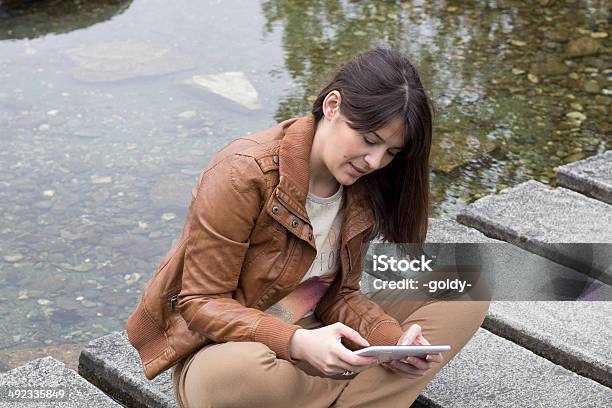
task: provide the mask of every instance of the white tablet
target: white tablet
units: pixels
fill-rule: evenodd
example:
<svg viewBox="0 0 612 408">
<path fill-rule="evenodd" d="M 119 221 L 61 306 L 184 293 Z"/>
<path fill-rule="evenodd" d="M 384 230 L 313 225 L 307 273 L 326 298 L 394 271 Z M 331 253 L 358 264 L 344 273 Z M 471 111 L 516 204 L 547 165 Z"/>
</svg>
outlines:
<svg viewBox="0 0 612 408">
<path fill-rule="evenodd" d="M 410 356 L 424 357 L 428 354 L 433 353 L 439 353 L 448 351 L 452 348 L 448 345 L 410 345 L 408 346 L 371 346 L 352 352 L 357 355 L 368 357 L 375 357 L 382 361 L 387 361 L 401 359 Z"/>
</svg>

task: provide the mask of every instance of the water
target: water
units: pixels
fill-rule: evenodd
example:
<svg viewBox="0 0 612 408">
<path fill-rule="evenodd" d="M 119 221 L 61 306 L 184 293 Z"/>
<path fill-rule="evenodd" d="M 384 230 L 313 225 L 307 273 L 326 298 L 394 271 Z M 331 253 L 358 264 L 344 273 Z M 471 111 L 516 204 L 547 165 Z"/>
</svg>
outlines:
<svg viewBox="0 0 612 408">
<path fill-rule="evenodd" d="M 434 153 L 432 158 L 434 214 L 451 216 L 472 200 L 533 178 L 554 186 L 555 167 L 611 149 L 609 112 L 612 69 L 609 10 L 605 1 L 561 2 L 536 7 L 520 1 L 480 1 L 468 6 L 458 2 L 278 1 L 249 2 L 184 0 L 177 5 L 159 0 L 80 2 L 41 1 L 31 12 L 0 7 L 0 245 L 0 359 L 16 364 L 15 356 L 32 356 L 38 349 L 61 357 L 61 350 L 119 329 L 137 302 L 144 285 L 179 234 L 197 175 L 215 151 L 237 136 L 269 127 L 284 118 L 305 114 L 318 91 L 341 61 L 374 45 L 385 44 L 401 50 L 417 65 L 437 107 Z M 241 71 L 257 91 L 261 109 L 251 110 L 185 84 L 192 76 Z M 566 46 L 580 37 L 601 49 L 595 54 L 577 58 L 564 58 Z M 101 55 L 116 58 L 113 65 L 100 59 Z"/>
</svg>

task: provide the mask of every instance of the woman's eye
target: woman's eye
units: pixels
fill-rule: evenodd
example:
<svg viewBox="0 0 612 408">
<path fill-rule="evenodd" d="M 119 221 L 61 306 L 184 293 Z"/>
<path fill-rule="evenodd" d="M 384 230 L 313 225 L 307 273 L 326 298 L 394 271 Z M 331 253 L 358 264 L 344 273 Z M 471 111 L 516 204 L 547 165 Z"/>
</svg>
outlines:
<svg viewBox="0 0 612 408">
<path fill-rule="evenodd" d="M 362 135 L 363 139 L 364 140 L 366 144 L 371 145 L 377 144 L 376 143 L 369 140 L 366 136 Z"/>
</svg>

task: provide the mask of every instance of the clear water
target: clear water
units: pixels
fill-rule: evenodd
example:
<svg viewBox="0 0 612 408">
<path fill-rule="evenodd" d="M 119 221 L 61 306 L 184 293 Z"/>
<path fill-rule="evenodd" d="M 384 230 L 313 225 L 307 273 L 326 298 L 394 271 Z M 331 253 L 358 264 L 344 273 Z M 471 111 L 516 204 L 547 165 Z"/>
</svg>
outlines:
<svg viewBox="0 0 612 408">
<path fill-rule="evenodd" d="M 433 169 L 434 214 L 451 216 L 472 200 L 533 178 L 553 185 L 556 167 L 612 148 L 609 119 L 612 67 L 609 8 L 606 1 L 556 1 L 550 6 L 534 6 L 522 1 L 435 2 L 359 1 L 185 1 L 138 0 L 95 2 L 43 1 L 22 10 L 3 3 L 0 7 L 0 285 L 0 362 L 10 365 L 41 350 L 61 358 L 64 349 L 119 329 L 137 302 L 144 285 L 179 233 L 196 177 L 213 153 L 235 137 L 265 128 L 285 118 L 305 114 L 318 91 L 341 61 L 374 45 L 389 45 L 405 53 L 416 64 L 437 107 Z M 236 71 L 242 71 L 257 91 L 262 108 L 252 111 L 183 83 L 194 76 Z M 171 50 L 173 57 L 138 65 L 138 54 L 122 58 L 133 63 L 113 71 L 120 62 L 76 62 L 73 56 L 109 42 L 116 51 L 126 44 L 139 44 L 146 57 Z M 584 36 L 600 44 L 598 54 L 569 59 L 563 57 L 568 42 Z"/>
</svg>

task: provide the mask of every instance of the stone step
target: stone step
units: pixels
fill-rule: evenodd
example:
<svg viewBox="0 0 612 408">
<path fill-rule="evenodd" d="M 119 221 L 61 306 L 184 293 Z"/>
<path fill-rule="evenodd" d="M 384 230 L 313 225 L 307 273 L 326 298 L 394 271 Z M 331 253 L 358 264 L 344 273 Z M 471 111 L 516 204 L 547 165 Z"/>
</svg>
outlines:
<svg viewBox="0 0 612 408">
<path fill-rule="evenodd" d="M 128 340 L 126 331 L 115 332 L 91 341 L 81 353 L 79 360 L 79 374 L 99 388 L 127 406 L 137 408 L 172 408 L 179 407 L 175 399 L 169 370 L 160 374 L 152 381 L 148 380 L 144 375 L 139 356 Z"/>
<path fill-rule="evenodd" d="M 0 388 L 4 394 L 0 396 L 0 408 L 27 407 L 46 407 L 53 406 L 69 408 L 81 408 L 86 406 L 100 408 L 118 408 L 122 406 L 81 377 L 73 370 L 66 368 L 63 363 L 50 357 L 42 357 L 6 372 L 0 373 Z M 27 402 L 23 401 L 16 402 L 7 398 L 8 389 L 32 390 L 39 389 L 48 389 L 65 390 L 65 400 L 40 400 Z"/>
<path fill-rule="evenodd" d="M 612 388 L 612 349 L 609 344 L 612 337 L 612 301 L 590 302 L 586 301 L 568 302 L 535 301 L 531 302 L 492 302 L 483 327 L 502 337 L 509 339 L 543 357 L 570 370 Z"/>
<path fill-rule="evenodd" d="M 448 218 L 436 219 L 430 218 L 428 224 L 428 230 L 426 240 L 426 242 L 437 243 L 495 243 L 500 241 L 488 237 L 476 229 L 468 227 Z"/>
<path fill-rule="evenodd" d="M 515 187 L 506 189 L 496 195 L 488 196 L 478 200 L 460 212 L 456 218 L 460 223 L 477 229 L 490 237 L 506 241 L 598 279 L 608 284 L 612 284 L 612 249 L 612 206 L 605 203 L 564 188 L 552 188 L 536 181 L 528 181 Z"/>
<path fill-rule="evenodd" d="M 481 408 L 492 407 L 600 407 L 609 406 L 612 399 L 612 391 L 608 387 L 574 373 L 484 329 L 480 329 L 462 350 L 428 385 L 417 401 L 423 406 L 451 408 L 477 407 Z"/>
<path fill-rule="evenodd" d="M 608 386 L 612 386 L 612 350 L 609 346 L 609 340 L 612 336 L 612 301 L 587 301 L 565 302 L 535 301 L 493 301 L 483 327 L 500 336 L 508 339 L 555 363 Z M 427 242 L 452 243 L 484 243 L 498 246 L 500 242 L 485 236 L 477 230 L 467 227 L 449 219 L 430 219 Z M 521 260 L 535 256 L 515 246 L 518 256 L 504 252 L 499 253 L 495 265 L 517 265 L 517 261 L 513 261 L 513 256 Z M 595 299 L 612 299 L 612 287 L 602 283 L 588 295 Z M 536 280 L 524 277 L 524 269 L 517 266 L 514 274 L 517 287 L 521 287 L 522 283 Z M 362 288 L 364 292 L 372 289 L 373 276 L 364 273 Z M 547 267 L 553 261 L 543 258 L 536 263 L 541 265 L 541 271 L 561 269 Z M 547 279 L 554 279 L 555 276 L 540 276 L 537 280 L 540 285 Z M 572 271 L 568 269 L 562 272 L 564 277 L 571 276 Z"/>
<path fill-rule="evenodd" d="M 612 204 L 612 150 L 600 154 L 583 160 L 558 167 L 557 175 L 557 181 L 559 185 L 579 192 L 610 204 Z"/>
<path fill-rule="evenodd" d="M 474 337 L 449 365 L 444 368 L 425 389 L 414 406 L 441 407 L 472 407 L 559 406 L 584 407 L 603 406 L 612 396 L 610 389 L 592 380 L 582 377 L 484 329 L 480 329 Z M 144 376 L 135 351 L 128 342 L 125 333 L 116 332 L 93 341 L 83 352 L 80 369 L 97 377 L 97 384 L 105 383 L 106 390 L 129 407 L 177 407 L 173 397 L 170 377 L 166 371 L 153 381 L 148 381 Z M 86 371 L 81 366 L 87 366 Z"/>
</svg>

